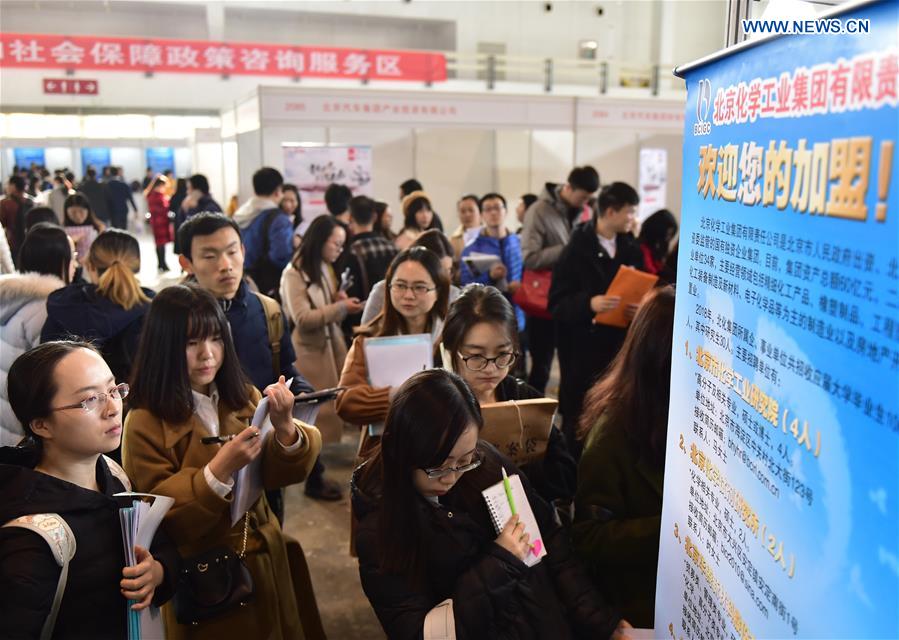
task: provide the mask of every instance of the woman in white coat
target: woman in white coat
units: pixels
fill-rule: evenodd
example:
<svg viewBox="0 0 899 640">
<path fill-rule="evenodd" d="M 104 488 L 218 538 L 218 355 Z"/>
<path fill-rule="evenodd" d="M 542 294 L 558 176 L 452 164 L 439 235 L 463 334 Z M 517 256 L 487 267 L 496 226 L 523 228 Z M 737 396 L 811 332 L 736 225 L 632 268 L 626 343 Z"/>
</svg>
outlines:
<svg viewBox="0 0 899 640">
<path fill-rule="evenodd" d="M 348 298 L 345 292 L 338 290 L 337 280 L 332 265 L 341 254 L 346 237 L 344 229 L 330 216 L 319 216 L 309 226 L 293 259 L 283 272 L 280 288 L 282 302 L 285 310 L 294 325 L 291 338 L 297 358 L 295 365 L 298 371 L 318 390 L 337 386 L 347 351 L 341 323 L 348 314 L 360 313 L 364 305 L 356 298 Z M 343 422 L 336 414 L 333 403 L 329 402 L 322 406 L 316 423 L 325 443 L 339 441 L 342 433 Z"/>
<path fill-rule="evenodd" d="M 71 282 L 77 265 L 72 241 L 61 227 L 46 223 L 33 226 L 25 237 L 20 252 L 20 272 L 0 276 L 0 446 L 14 446 L 22 439 L 24 432 L 9 403 L 7 384 L 8 371 L 14 360 L 40 343 L 41 330 L 47 318 L 46 301 L 49 294 Z"/>
</svg>

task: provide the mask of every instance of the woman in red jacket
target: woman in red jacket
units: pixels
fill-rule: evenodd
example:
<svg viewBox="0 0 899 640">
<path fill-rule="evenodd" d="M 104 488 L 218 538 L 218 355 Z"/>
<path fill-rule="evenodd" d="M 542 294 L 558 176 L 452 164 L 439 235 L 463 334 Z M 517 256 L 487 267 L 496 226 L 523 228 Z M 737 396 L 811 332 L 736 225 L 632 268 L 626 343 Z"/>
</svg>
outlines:
<svg viewBox="0 0 899 640">
<path fill-rule="evenodd" d="M 165 245 L 173 240 L 169 216 L 169 196 L 167 195 L 168 181 L 161 173 L 155 179 L 146 195 L 148 206 L 151 226 L 155 241 L 159 272 L 168 272 L 169 268 L 165 260 Z"/>
</svg>

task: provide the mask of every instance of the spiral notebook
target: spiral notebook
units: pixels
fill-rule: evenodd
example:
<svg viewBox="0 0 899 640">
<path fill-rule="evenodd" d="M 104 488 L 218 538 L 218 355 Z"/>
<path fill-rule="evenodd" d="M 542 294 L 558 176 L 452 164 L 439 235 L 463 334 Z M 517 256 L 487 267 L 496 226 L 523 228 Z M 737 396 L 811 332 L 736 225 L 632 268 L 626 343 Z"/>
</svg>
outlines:
<svg viewBox="0 0 899 640">
<path fill-rule="evenodd" d="M 531 550 L 524 561 L 527 566 L 534 566 L 547 554 L 540 530 L 518 474 L 508 476 L 512 494 L 519 517 L 530 537 Z M 512 514 L 512 509 L 506 494 L 502 480 L 481 492 L 487 504 L 497 535 L 501 530 Z"/>
</svg>

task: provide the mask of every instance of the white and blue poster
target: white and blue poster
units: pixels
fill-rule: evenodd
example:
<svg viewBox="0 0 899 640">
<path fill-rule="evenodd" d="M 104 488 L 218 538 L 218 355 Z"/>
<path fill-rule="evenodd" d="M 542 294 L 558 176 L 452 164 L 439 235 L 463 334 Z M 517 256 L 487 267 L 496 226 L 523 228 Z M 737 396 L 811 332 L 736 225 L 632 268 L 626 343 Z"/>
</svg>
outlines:
<svg viewBox="0 0 899 640">
<path fill-rule="evenodd" d="M 163 173 L 166 171 L 170 171 L 174 172 L 175 167 L 174 154 L 173 148 L 169 147 L 152 147 L 146 149 L 146 153 L 147 167 L 152 169 L 153 173 Z"/>
<path fill-rule="evenodd" d="M 81 160 L 82 176 L 86 176 L 88 167 L 92 167 L 96 171 L 98 176 L 101 174 L 103 167 L 111 165 L 111 150 L 107 147 L 89 147 L 81 149 Z"/>
<path fill-rule="evenodd" d="M 45 166 L 45 152 L 44 148 L 38 147 L 18 147 L 14 149 L 14 164 L 19 167 L 29 169 L 33 164 L 39 166 Z"/>
<path fill-rule="evenodd" d="M 688 91 L 683 162 L 683 193 L 669 421 L 655 621 L 656 637 L 749 640 L 755 638 L 899 638 L 899 180 L 897 90 L 899 83 L 899 2 L 862 3 L 837 14 L 844 24 L 855 18 L 866 20 L 867 34 L 789 35 L 764 41 L 684 69 Z"/>
</svg>

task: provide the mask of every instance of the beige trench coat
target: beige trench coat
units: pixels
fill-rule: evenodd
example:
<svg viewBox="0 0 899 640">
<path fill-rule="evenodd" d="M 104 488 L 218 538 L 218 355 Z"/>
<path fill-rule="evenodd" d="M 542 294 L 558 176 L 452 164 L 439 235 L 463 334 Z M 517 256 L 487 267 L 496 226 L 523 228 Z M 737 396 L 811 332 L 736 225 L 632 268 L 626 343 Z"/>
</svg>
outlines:
<svg viewBox="0 0 899 640">
<path fill-rule="evenodd" d="M 126 418 L 122 451 L 124 468 L 134 484 L 134 490 L 173 497 L 176 502 L 166 516 L 163 525 L 184 559 L 222 544 L 239 551 L 244 529 L 243 519 L 232 527 L 230 517 L 231 495 L 223 499 L 211 490 L 202 470 L 212 459 L 221 445 L 202 445 L 201 438 L 209 433 L 195 413 L 184 425 L 169 424 L 144 409 L 133 409 Z M 270 509 L 263 494 L 249 513 L 249 530 L 245 562 L 254 580 L 255 596 L 251 603 L 194 627 L 176 623 L 171 603 L 163 608 L 168 640 L 220 640 L 256 638 L 271 640 L 295 640 L 304 638 L 283 536 L 277 519 Z M 304 436 L 304 442 L 297 450 L 288 452 L 270 435 L 262 451 L 263 483 L 268 490 L 304 481 L 321 450 L 321 435 L 315 427 L 296 422 Z M 255 388 L 251 390 L 251 403 L 242 410 L 233 413 L 222 407 L 219 412 L 220 435 L 236 434 L 247 427 L 261 396 Z"/>
<path fill-rule="evenodd" d="M 296 354 L 296 368 L 316 390 L 337 386 L 347 353 L 345 340 L 340 324 L 346 316 L 346 306 L 340 301 L 334 300 L 337 287 L 331 267 L 322 263 L 323 286 L 310 282 L 308 275 L 289 264 L 282 273 L 281 296 L 283 308 L 295 326 L 291 335 L 292 344 Z M 325 443 L 339 442 L 343 430 L 343 421 L 336 413 L 333 401 L 322 405 L 316 422 Z"/>
</svg>

